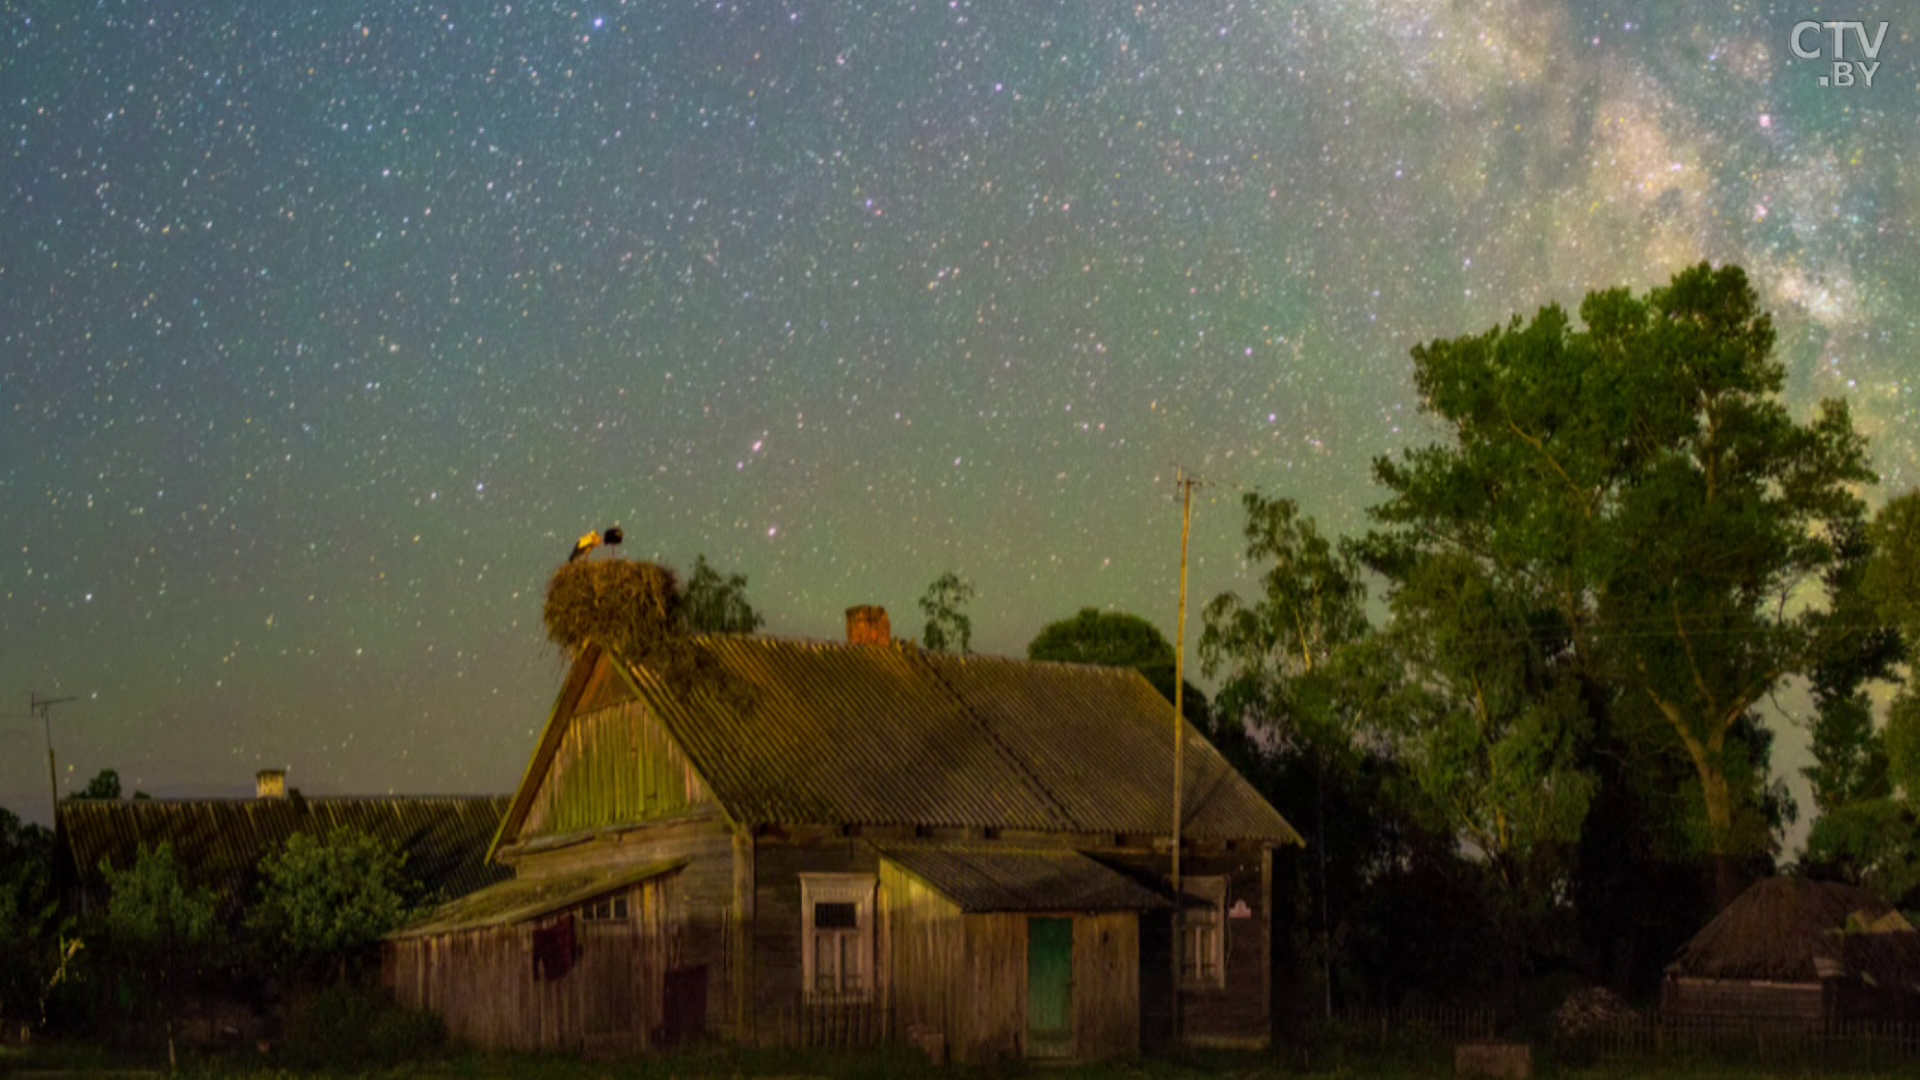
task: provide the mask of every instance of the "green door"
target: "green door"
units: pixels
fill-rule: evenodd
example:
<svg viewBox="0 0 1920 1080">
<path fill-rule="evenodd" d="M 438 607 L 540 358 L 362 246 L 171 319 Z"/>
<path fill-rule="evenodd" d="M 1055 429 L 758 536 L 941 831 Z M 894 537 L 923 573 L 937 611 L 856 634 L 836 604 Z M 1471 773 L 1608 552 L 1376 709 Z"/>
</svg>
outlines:
<svg viewBox="0 0 1920 1080">
<path fill-rule="evenodd" d="M 1070 918 L 1035 918 L 1028 921 L 1028 1055 L 1036 1057 L 1071 1057 L 1073 1050 L 1072 974 L 1073 970 L 1073 924 Z"/>
</svg>

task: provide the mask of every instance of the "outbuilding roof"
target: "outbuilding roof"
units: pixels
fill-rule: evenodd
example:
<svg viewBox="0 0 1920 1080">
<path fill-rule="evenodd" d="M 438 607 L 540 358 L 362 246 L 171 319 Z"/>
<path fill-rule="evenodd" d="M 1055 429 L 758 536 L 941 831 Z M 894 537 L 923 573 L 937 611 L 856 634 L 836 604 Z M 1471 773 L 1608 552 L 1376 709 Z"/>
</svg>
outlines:
<svg viewBox="0 0 1920 1080">
<path fill-rule="evenodd" d="M 1834 882 L 1818 882 L 1790 875 L 1758 881 L 1733 901 L 1685 945 L 1667 969 L 1669 975 L 1683 978 L 1807 982 L 1839 976 L 1861 978 L 1881 986 L 1920 986 L 1920 933 L 1887 901 L 1869 890 Z"/>
<path fill-rule="evenodd" d="M 405 855 L 405 870 L 431 892 L 455 897 L 504 879 L 507 870 L 485 862 L 486 848 L 510 801 L 505 796 L 305 797 L 295 794 L 284 798 L 67 800 L 58 805 L 59 824 L 78 887 L 86 893 L 105 889 L 102 861 L 124 871 L 133 864 L 142 845 L 153 848 L 166 841 L 197 880 L 229 902 L 241 901 L 254 881 L 260 859 L 296 833 L 324 834 L 348 824 L 391 843 Z"/>
<path fill-rule="evenodd" d="M 688 863 L 684 857 L 632 866 L 597 867 L 566 874 L 521 878 L 503 882 L 445 903 L 414 924 L 388 936 L 392 939 L 423 937 L 511 924 L 537 919 L 682 868 Z"/>
</svg>

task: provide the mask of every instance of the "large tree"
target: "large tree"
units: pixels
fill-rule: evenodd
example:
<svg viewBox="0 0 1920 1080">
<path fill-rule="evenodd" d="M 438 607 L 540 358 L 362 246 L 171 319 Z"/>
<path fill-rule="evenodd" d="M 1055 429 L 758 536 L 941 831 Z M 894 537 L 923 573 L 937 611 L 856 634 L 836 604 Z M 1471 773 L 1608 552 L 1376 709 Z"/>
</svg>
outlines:
<svg viewBox="0 0 1920 1080">
<path fill-rule="evenodd" d="M 1780 399 L 1785 370 L 1773 356 L 1774 331 L 1741 269 L 1701 264 L 1640 297 L 1622 288 L 1588 295 L 1579 329 L 1557 305 L 1476 336 L 1430 342 L 1412 350 L 1422 408 L 1443 430 L 1441 442 L 1376 463 L 1376 477 L 1390 494 L 1373 512 L 1382 529 L 1368 543 L 1372 564 L 1394 579 L 1436 556 L 1467 559 L 1524 593 L 1527 606 L 1556 614 L 1584 707 L 1601 723 L 1643 745 L 1662 739 L 1691 766 L 1703 835 L 1723 903 L 1738 887 L 1737 864 L 1768 845 L 1767 778 L 1754 733 L 1758 704 L 1786 679 L 1815 664 L 1824 631 L 1847 632 L 1819 619 L 1823 575 L 1840 557 L 1837 538 L 1858 525 L 1865 511 L 1853 487 L 1874 479 L 1843 401 L 1823 401 L 1810 421 L 1795 421 Z"/>
</svg>

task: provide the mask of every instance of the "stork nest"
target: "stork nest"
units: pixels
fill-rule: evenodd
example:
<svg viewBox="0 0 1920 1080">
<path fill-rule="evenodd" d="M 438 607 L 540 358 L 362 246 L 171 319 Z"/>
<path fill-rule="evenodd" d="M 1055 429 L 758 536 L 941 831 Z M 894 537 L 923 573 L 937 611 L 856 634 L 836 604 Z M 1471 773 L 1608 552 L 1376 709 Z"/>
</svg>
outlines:
<svg viewBox="0 0 1920 1080">
<path fill-rule="evenodd" d="M 542 617 L 550 640 L 574 656 L 594 644 L 636 663 L 685 636 L 681 628 L 679 587 L 673 571 L 652 563 L 622 559 L 576 560 L 562 565 L 549 579 Z"/>
<path fill-rule="evenodd" d="M 619 558 L 571 561 L 557 568 L 547 584 L 543 621 L 550 641 L 576 658 L 591 645 L 602 648 L 628 664 L 649 670 L 662 679 L 674 693 L 685 695 L 703 688 L 719 691 L 731 704 L 740 705 L 745 700 L 711 658 L 695 645 L 687 628 L 677 577 L 669 568 L 647 562 Z"/>
</svg>

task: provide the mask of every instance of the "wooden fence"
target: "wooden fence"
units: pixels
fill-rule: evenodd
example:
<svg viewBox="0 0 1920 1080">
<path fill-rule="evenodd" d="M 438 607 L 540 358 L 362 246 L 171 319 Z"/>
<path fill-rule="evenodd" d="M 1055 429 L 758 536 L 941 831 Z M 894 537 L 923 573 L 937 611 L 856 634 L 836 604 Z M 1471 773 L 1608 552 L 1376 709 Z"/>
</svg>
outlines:
<svg viewBox="0 0 1920 1080">
<path fill-rule="evenodd" d="M 1850 1021 L 1798 1024 L 1776 1020 L 1741 1020 L 1717 1017 L 1697 1018 L 1651 1016 L 1637 1018 L 1578 1035 L 1555 1036 L 1552 1043 L 1555 1057 L 1570 1061 L 1643 1058 L 1690 1057 L 1785 1063 L 1801 1061 L 1864 1063 L 1920 1060 L 1920 1024 Z"/>
<path fill-rule="evenodd" d="M 1393 1008 L 1389 1009 L 1346 1009 L 1335 1014 L 1334 1026 L 1345 1041 L 1370 1044 L 1377 1048 L 1412 1043 L 1475 1041 L 1493 1038 L 1497 1031 L 1497 1015 L 1493 1010 L 1466 1008 Z"/>
<path fill-rule="evenodd" d="M 888 1041 L 893 1033 L 892 1012 L 882 1005 L 857 1003 L 810 1003 L 781 1011 L 761 1023 L 758 1030 L 758 1041 L 763 1045 L 786 1047 L 847 1048 L 874 1046 Z"/>
<path fill-rule="evenodd" d="M 1558 1061 L 1574 1064 L 1613 1060 L 1688 1059 L 1751 1063 L 1862 1065 L 1920 1062 L 1920 1024 L 1854 1021 L 1796 1024 L 1775 1020 L 1675 1017 L 1642 1014 L 1578 1035 L 1557 1034 L 1535 1041 L 1536 1047 Z M 1453 1044 L 1510 1036 L 1528 1042 L 1526 1035 L 1502 1030 L 1494 1010 L 1459 1008 L 1344 1009 L 1335 1015 L 1331 1030 L 1339 1043 L 1356 1050 L 1423 1053 Z"/>
</svg>

